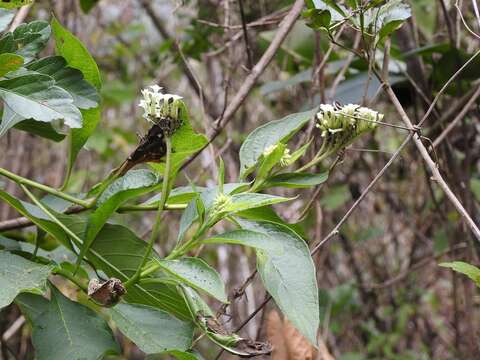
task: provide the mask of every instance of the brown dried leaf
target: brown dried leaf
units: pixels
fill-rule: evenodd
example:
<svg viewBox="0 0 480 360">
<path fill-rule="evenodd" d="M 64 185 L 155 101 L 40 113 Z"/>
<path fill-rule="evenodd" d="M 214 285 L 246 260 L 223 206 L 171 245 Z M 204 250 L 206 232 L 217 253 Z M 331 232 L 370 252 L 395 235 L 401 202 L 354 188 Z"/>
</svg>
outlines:
<svg viewBox="0 0 480 360">
<path fill-rule="evenodd" d="M 286 344 L 284 337 L 283 330 L 283 323 L 278 312 L 275 309 L 269 312 L 267 319 L 267 337 L 269 341 L 273 347 L 272 360 L 289 360 L 288 355 Z"/>
<path fill-rule="evenodd" d="M 315 349 L 305 337 L 287 320 L 284 320 L 284 336 L 289 356 L 288 360 L 311 360 L 315 359 Z"/>
</svg>

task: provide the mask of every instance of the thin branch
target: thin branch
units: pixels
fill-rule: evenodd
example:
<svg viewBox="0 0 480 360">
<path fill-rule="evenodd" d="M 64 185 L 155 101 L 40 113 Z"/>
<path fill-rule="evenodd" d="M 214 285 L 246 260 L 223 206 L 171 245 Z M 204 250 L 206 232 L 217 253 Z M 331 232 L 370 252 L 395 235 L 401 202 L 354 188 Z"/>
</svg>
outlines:
<svg viewBox="0 0 480 360">
<path fill-rule="evenodd" d="M 222 116 L 215 121 L 213 129 L 209 132 L 207 144 L 190 158 L 182 167 L 183 169 L 190 164 L 200 153 L 205 148 L 221 133 L 223 129 L 233 117 L 238 109 L 240 108 L 250 93 L 259 78 L 263 73 L 277 52 L 299 16 L 303 8 L 304 4 L 304 0 L 296 0 L 290 11 L 285 17 L 268 48 L 243 82 L 233 98 L 226 108 Z"/>
<path fill-rule="evenodd" d="M 253 66 L 252 52 L 249 41 L 247 27 L 246 21 L 243 4 L 243 0 L 238 0 L 239 5 L 240 15 L 242 23 L 242 28 L 245 44 L 247 55 L 247 61 L 248 69 L 250 70 Z"/>
<path fill-rule="evenodd" d="M 436 163 L 431 158 L 429 153 L 422 141 L 421 137 L 417 133 L 414 137 L 414 142 L 422 157 L 433 175 L 432 180 L 436 181 L 442 189 L 447 197 L 451 202 L 463 218 L 477 240 L 480 241 L 480 230 L 443 178 Z M 403 122 L 414 131 L 414 127 L 400 102 L 389 84 L 376 72 L 375 72 L 380 81 L 384 84 L 384 89 L 400 116 Z M 451 77 L 447 83 L 451 83 L 460 70 L 466 66 L 474 57 L 472 57 L 468 62 Z M 438 99 L 441 91 L 434 100 L 430 108 L 431 110 Z M 475 53 L 480 55 L 480 50 Z M 446 88 L 446 84 L 442 89 Z"/>
<path fill-rule="evenodd" d="M 443 86 L 435 97 L 427 111 L 417 126 L 421 127 L 428 117 L 433 110 L 436 104 L 441 96 L 448 87 L 466 67 L 479 55 L 480 55 L 480 50 L 477 50 L 470 58 L 470 59 L 463 64 L 450 78 Z M 410 124 L 412 124 L 411 123 L 407 116 L 406 118 Z M 391 89 L 389 85 L 388 85 L 387 89 L 389 88 Z M 398 98 L 397 101 L 398 103 Z"/>
<path fill-rule="evenodd" d="M 338 234 L 340 228 L 346 221 L 361 202 L 383 175 L 401 153 L 405 147 L 413 137 L 415 133 L 411 132 L 404 140 L 389 160 L 375 177 L 364 190 L 354 203 L 326 237 L 325 237 L 312 248 L 310 252 L 311 256 L 315 255 L 323 245 Z M 269 294 L 266 299 L 245 319 L 235 331 L 236 332 L 240 331 L 249 321 L 255 317 L 258 312 L 273 298 Z M 216 358 L 219 359 L 223 351 L 220 351 Z"/>
<path fill-rule="evenodd" d="M 437 147 L 456 126 L 465 116 L 470 110 L 471 106 L 475 103 L 477 99 L 480 95 L 480 87 L 479 85 L 470 99 L 465 105 L 460 112 L 455 118 L 443 131 L 435 140 L 432 145 L 434 148 Z"/>
</svg>

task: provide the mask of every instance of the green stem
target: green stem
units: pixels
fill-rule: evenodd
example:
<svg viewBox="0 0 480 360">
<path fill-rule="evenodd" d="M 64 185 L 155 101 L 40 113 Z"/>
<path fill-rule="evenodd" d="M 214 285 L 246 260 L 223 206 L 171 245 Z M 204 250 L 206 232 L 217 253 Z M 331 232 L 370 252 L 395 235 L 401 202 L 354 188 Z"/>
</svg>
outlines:
<svg viewBox="0 0 480 360">
<path fill-rule="evenodd" d="M 10 179 L 20 185 L 27 185 L 38 189 L 73 203 L 77 204 L 86 208 L 91 207 L 91 203 L 87 200 L 82 200 L 67 194 L 63 192 L 45 185 L 36 182 L 13 173 L 5 169 L 0 168 L 0 174 Z"/>
<path fill-rule="evenodd" d="M 63 269 L 59 268 L 60 269 L 56 269 L 52 272 L 56 275 L 59 275 L 69 280 L 76 285 L 82 290 L 85 292 L 89 291 L 87 286 L 82 280 L 75 276 L 71 273 Z"/>
<path fill-rule="evenodd" d="M 21 184 L 19 185 L 26 194 L 33 202 L 36 205 L 54 222 L 64 230 L 66 234 L 73 238 L 73 239 L 77 241 L 77 244 L 81 244 L 82 240 L 74 233 L 54 215 L 37 199 L 33 193 L 31 193 L 25 185 Z"/>
<path fill-rule="evenodd" d="M 128 212 L 145 211 L 158 210 L 158 204 L 153 204 L 149 205 L 126 205 L 119 207 L 118 212 Z M 182 210 L 186 208 L 188 204 L 165 204 L 164 209 L 165 210 Z"/>
<path fill-rule="evenodd" d="M 161 218 L 166 201 L 168 197 L 169 187 L 169 180 L 171 168 L 171 138 L 168 136 L 165 137 L 166 151 L 166 162 L 164 171 L 164 175 L 162 187 L 160 200 L 158 204 L 158 208 L 155 221 L 150 238 L 147 248 L 142 260 L 137 269 L 134 275 L 124 284 L 127 289 L 130 286 L 135 284 L 139 279 L 143 268 L 147 262 L 149 257 L 152 252 L 154 244 L 159 235 L 161 222 Z"/>
<path fill-rule="evenodd" d="M 204 223 L 192 237 L 189 241 L 186 242 L 182 245 L 177 248 L 174 248 L 170 254 L 165 258 L 168 260 L 175 259 L 181 257 L 195 246 L 197 245 L 197 243 L 198 239 L 214 224 L 210 224 Z"/>
</svg>

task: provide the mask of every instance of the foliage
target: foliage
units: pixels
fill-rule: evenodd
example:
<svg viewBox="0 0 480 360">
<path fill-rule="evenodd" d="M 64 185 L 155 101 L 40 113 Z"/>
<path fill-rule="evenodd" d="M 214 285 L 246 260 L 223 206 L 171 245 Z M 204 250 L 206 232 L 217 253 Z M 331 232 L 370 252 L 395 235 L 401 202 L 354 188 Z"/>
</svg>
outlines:
<svg viewBox="0 0 480 360">
<path fill-rule="evenodd" d="M 442 350 L 452 336 L 461 339 L 463 325 L 450 324 L 447 332 L 437 328 L 447 304 L 426 281 L 415 282 L 421 269 L 444 255 L 474 247 L 453 239 L 466 237 L 459 216 L 448 208 L 447 201 L 457 191 L 474 219 L 478 210 L 479 176 L 468 177 L 477 162 L 475 131 L 441 146 L 429 138 L 451 128 L 443 123 L 465 109 L 462 131 L 475 129 L 474 118 L 478 72 L 471 44 L 457 33 L 461 24 L 438 31 L 436 21 L 415 26 L 423 3 L 409 5 L 403 0 L 345 1 L 307 0 L 298 21 L 298 6 L 281 0 L 267 3 L 239 2 L 239 11 L 205 2 L 183 2 L 173 9 L 167 3 L 161 10 L 175 18 L 175 35 L 170 34 L 172 21 L 156 16 L 157 3 L 142 0 L 135 9 L 153 21 L 136 20 L 127 26 L 99 21 L 113 7 L 128 18 L 131 4 L 78 0 L 75 21 L 95 28 L 76 28 L 56 6 L 37 2 L 30 9 L 31 18 L 57 15 L 50 22 L 35 19 L 8 31 L 17 7 L 33 3 L 29 1 L 0 2 L 0 95 L 2 106 L 0 140 L 7 144 L 14 173 L 1 167 L 0 200 L 23 218 L 0 226 L 0 310 L 25 315 L 36 359 L 91 359 L 132 357 L 131 344 L 149 359 L 214 359 L 217 347 L 235 356 L 252 357 L 271 353 L 269 326 L 248 328 L 250 321 L 262 325 L 274 305 L 283 314 L 274 313 L 283 338 L 277 342 L 290 358 L 306 349 L 311 357 L 332 347 L 338 359 L 392 359 L 441 358 L 428 341 L 439 336 Z M 36 149 L 39 139 L 60 154 L 63 186 L 47 186 L 51 166 L 35 159 L 23 165 L 9 150 Z M 417 157 L 405 152 L 395 173 L 390 166 L 403 148 L 402 130 L 426 151 L 421 152 L 431 170 L 452 165 L 448 180 L 459 187 L 450 189 L 416 163 Z M 480 287 L 480 268 L 457 260 L 439 264 L 466 275 Z M 414 117 L 420 127 L 431 111 L 437 122 L 429 128 L 392 124 L 399 118 Z M 383 195 L 363 200 L 388 168 L 387 185 L 375 188 Z M 20 130 L 27 135 L 23 143 L 9 142 Z M 183 94 L 167 94 L 156 83 L 159 79 L 166 88 Z M 354 221 L 346 222 L 355 209 L 359 212 Z M 408 171 L 416 173 L 415 183 L 407 178 Z M 441 276 L 443 287 L 451 284 Z M 464 306 L 455 299 L 454 308 Z"/>
</svg>

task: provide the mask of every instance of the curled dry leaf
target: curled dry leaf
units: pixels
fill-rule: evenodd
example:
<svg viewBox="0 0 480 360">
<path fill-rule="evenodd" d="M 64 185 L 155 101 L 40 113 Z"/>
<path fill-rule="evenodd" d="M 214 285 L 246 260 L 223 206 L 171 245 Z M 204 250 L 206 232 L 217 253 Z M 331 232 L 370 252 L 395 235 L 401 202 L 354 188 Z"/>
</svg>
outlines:
<svg viewBox="0 0 480 360">
<path fill-rule="evenodd" d="M 270 343 L 266 342 L 259 342 L 249 339 L 240 338 L 230 332 L 220 323 L 216 317 L 199 313 L 197 313 L 197 320 L 204 324 L 205 324 L 207 331 L 226 339 L 230 336 L 231 343 L 225 344 L 224 348 L 228 351 L 237 355 L 243 358 L 248 358 L 263 355 L 269 355 L 272 351 L 272 347 Z"/>
<path fill-rule="evenodd" d="M 273 347 L 272 360 L 311 360 L 316 359 L 316 350 L 304 336 L 286 319 L 282 320 L 279 314 L 276 310 L 272 310 L 268 315 L 267 322 L 267 336 Z"/>
<path fill-rule="evenodd" d="M 120 297 L 127 292 L 120 279 L 112 278 L 108 279 L 105 283 L 100 283 L 99 279 L 93 278 L 95 279 L 91 279 L 88 285 L 88 296 L 92 299 L 97 303 L 103 306 L 112 306 L 118 303 Z"/>
</svg>

